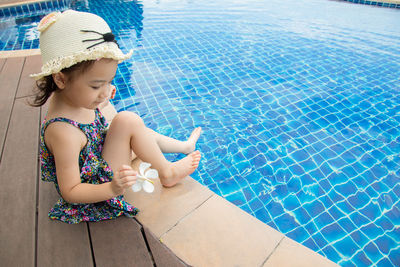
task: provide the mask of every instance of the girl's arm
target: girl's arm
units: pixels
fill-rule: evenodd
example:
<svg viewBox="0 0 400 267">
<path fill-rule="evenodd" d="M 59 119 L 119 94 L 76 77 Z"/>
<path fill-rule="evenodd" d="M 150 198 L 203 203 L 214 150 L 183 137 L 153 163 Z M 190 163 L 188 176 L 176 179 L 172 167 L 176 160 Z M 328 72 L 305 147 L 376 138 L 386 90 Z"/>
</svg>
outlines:
<svg viewBox="0 0 400 267">
<path fill-rule="evenodd" d="M 57 179 L 61 194 L 65 201 L 72 203 L 93 203 L 107 200 L 122 194 L 126 188 L 134 184 L 136 180 L 136 173 L 128 166 L 123 167 L 121 171 L 117 172 L 112 182 L 105 183 L 96 185 L 96 184 L 81 183 L 79 165 L 79 156 L 81 149 L 86 145 L 86 138 L 82 132 L 71 125 L 61 122 L 54 122 L 46 129 L 45 136 L 46 144 L 54 156 L 55 159 Z"/>
</svg>

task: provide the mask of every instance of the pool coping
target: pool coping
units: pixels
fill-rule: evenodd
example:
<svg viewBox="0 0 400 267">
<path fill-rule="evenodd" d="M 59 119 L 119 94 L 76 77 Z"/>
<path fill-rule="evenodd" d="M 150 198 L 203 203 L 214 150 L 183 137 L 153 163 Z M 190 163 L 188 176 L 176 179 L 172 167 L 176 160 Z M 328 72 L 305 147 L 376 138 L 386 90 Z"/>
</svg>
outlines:
<svg viewBox="0 0 400 267">
<path fill-rule="evenodd" d="M 23 1 L 17 1 L 9 3 L 1 4 L 0 3 L 0 8 L 15 7 L 15 6 L 26 5 L 36 3 L 48 1 L 50 0 L 25 0 Z"/>
<path fill-rule="evenodd" d="M 348 3 L 358 4 L 367 5 L 375 7 L 391 8 L 400 9 L 400 0 L 378 0 L 380 1 L 372 0 L 338 0 L 336 1 L 350 2 Z"/>
<path fill-rule="evenodd" d="M 22 6 L 26 6 L 33 5 L 36 3 L 42 3 L 41 8 L 50 8 L 43 3 L 47 2 L 53 2 L 60 5 L 65 5 L 66 1 L 70 1 L 68 0 L 25 0 L 21 1 L 17 0 L 14 0 L 13 2 L 1 4 L 0 2 L 0 9 L 6 9 L 8 8 L 9 13 L 14 13 L 18 14 L 18 13 L 23 10 L 18 10 L 15 8 Z M 348 2 L 356 4 L 370 5 L 372 6 L 388 8 L 394 8 L 399 9 L 400 7 L 400 0 L 335 0 L 337 1 L 341 1 Z"/>
<path fill-rule="evenodd" d="M 40 55 L 40 49 L 29 49 L 25 50 L 18 50 L 4 51 L 0 51 L 0 59 L 3 58 L 23 57 L 29 56 Z"/>
<path fill-rule="evenodd" d="M 66 9 L 69 7 L 71 0 L 25 0 L 23 1 L 13 0 L 8 3 L 0 4 L 0 18 L 6 18 L 14 16 L 18 17 L 19 16 L 24 16 L 28 14 L 32 15 L 38 12 L 43 12 L 44 10 L 48 10 L 48 13 L 56 11 L 61 11 Z"/>
</svg>

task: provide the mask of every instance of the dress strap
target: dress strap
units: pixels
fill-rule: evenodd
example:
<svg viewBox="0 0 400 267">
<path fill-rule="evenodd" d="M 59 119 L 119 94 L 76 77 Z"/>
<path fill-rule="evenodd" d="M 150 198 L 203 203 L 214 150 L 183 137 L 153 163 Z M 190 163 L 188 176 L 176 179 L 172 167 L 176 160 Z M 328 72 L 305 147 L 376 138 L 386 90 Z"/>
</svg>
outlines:
<svg viewBox="0 0 400 267">
<path fill-rule="evenodd" d="M 98 108 L 97 107 L 95 111 L 96 113 L 96 120 L 97 118 L 99 122 L 107 128 L 108 124 L 105 117 L 104 116 Z"/>
<path fill-rule="evenodd" d="M 100 109 L 96 109 L 95 112 L 95 118 L 93 122 L 91 123 L 86 124 L 80 123 L 76 121 L 63 117 L 58 117 L 48 120 L 44 120 L 44 122 L 42 124 L 42 135 L 50 124 L 56 122 L 64 122 L 72 125 L 76 127 L 84 132 L 84 128 L 88 126 L 88 125 L 92 125 L 97 124 L 100 120 L 101 124 L 105 123 L 105 119 L 104 117 L 99 110 Z"/>
<path fill-rule="evenodd" d="M 49 120 L 45 120 L 42 126 L 42 132 L 44 133 L 47 128 L 51 123 L 58 122 L 64 122 L 72 125 L 80 129 L 81 129 L 80 125 L 81 124 L 77 122 L 67 118 L 62 117 L 58 117 Z"/>
</svg>

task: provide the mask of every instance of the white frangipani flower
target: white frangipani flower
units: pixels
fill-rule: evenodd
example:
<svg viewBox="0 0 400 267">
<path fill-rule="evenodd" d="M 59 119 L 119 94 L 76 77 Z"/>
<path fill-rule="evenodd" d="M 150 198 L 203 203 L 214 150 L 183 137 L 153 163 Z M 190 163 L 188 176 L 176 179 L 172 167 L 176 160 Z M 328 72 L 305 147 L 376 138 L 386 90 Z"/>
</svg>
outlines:
<svg viewBox="0 0 400 267">
<path fill-rule="evenodd" d="M 154 190 L 154 183 L 151 179 L 155 179 L 159 177 L 158 175 L 158 171 L 150 168 L 151 164 L 150 163 L 142 162 L 139 167 L 139 172 L 137 176 L 137 180 L 135 184 L 133 186 L 132 184 L 132 189 L 134 192 L 138 192 L 143 188 L 144 191 L 148 193 L 152 193 Z"/>
</svg>

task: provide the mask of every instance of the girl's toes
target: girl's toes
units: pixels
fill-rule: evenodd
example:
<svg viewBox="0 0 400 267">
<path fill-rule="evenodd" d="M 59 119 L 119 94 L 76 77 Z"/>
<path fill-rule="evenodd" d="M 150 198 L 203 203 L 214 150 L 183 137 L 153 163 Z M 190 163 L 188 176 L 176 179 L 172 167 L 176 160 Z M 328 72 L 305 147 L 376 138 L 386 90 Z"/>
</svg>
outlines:
<svg viewBox="0 0 400 267">
<path fill-rule="evenodd" d="M 191 134 L 189 138 L 195 138 L 197 140 L 199 137 L 202 129 L 201 127 L 197 127 Z"/>
</svg>

